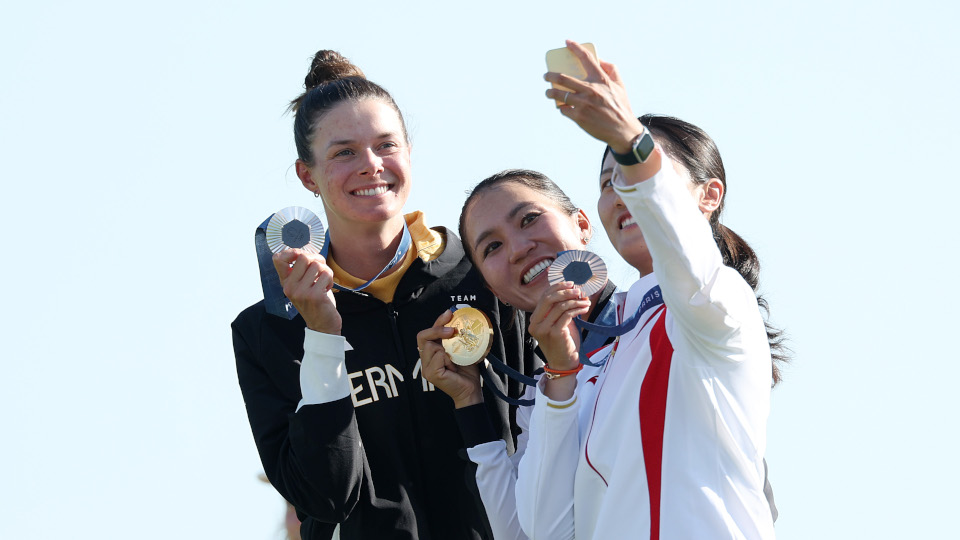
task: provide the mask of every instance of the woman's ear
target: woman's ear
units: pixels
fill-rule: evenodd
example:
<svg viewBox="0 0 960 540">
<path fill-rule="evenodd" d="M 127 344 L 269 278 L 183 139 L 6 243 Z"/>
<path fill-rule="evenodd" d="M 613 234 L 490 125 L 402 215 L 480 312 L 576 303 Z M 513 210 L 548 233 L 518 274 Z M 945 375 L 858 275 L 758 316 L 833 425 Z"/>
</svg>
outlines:
<svg viewBox="0 0 960 540">
<path fill-rule="evenodd" d="M 724 192 L 724 185 L 718 178 L 712 178 L 701 184 L 697 185 L 696 189 L 698 205 L 704 216 L 709 218 L 711 214 L 719 208 L 722 203 Z"/>
<path fill-rule="evenodd" d="M 583 209 L 579 209 L 575 215 L 578 228 L 580 229 L 581 241 L 585 245 L 589 242 L 592 236 L 592 227 L 588 217 Z"/>
<path fill-rule="evenodd" d="M 297 159 L 295 163 L 295 167 L 297 175 L 304 187 L 315 194 L 319 196 L 319 187 L 313 180 L 309 167 L 303 160 Z"/>
</svg>

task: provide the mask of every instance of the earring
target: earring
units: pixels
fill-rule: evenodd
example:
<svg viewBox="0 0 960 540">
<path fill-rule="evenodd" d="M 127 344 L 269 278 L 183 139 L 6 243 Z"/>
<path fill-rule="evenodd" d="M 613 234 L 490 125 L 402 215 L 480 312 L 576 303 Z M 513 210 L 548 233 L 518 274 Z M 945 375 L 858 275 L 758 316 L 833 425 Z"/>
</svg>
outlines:
<svg viewBox="0 0 960 540">
<path fill-rule="evenodd" d="M 314 191 L 315 198 L 319 198 L 320 197 L 320 193 L 319 190 L 315 192 Z"/>
</svg>

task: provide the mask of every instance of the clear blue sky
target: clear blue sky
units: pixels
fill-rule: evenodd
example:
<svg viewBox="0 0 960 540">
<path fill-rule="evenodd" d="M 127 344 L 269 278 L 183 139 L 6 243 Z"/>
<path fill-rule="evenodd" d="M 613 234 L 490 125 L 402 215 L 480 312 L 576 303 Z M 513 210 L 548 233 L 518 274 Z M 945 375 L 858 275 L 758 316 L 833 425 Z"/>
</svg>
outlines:
<svg viewBox="0 0 960 540">
<path fill-rule="evenodd" d="M 283 503 L 270 487 L 255 480 L 260 468 L 236 381 L 228 323 L 261 295 L 253 247 L 253 228 L 270 213 L 288 205 L 320 206 L 295 178 L 291 122 L 284 105 L 299 93 L 311 54 L 321 47 L 339 50 L 392 92 L 406 116 L 413 139 L 414 187 L 408 209 L 424 209 L 430 223 L 455 226 L 466 189 L 495 171 L 516 167 L 539 169 L 557 180 L 594 219 L 601 146 L 556 112 L 543 93 L 544 52 L 569 38 L 596 43 L 600 56 L 617 64 L 626 79 L 635 112 L 673 113 L 711 132 L 725 157 L 729 183 L 726 223 L 753 243 L 763 262 L 762 282 L 775 322 L 788 330 L 796 357 L 773 396 L 767 457 L 781 515 L 776 527 L 780 539 L 946 537 L 952 532 L 958 481 L 955 387 L 960 375 L 960 354 L 955 350 L 958 246 L 954 226 L 960 110 L 957 104 L 960 10 L 951 2 L 636 2 L 471 3 L 343 2 L 111 2 L 22 2 L 6 7 L 0 25 L 0 206 L 6 225 L 2 322 L 0 538 L 144 538 L 270 539 L 278 536 Z M 594 248 L 606 258 L 616 281 L 626 284 L 634 278 L 599 233 Z"/>
</svg>

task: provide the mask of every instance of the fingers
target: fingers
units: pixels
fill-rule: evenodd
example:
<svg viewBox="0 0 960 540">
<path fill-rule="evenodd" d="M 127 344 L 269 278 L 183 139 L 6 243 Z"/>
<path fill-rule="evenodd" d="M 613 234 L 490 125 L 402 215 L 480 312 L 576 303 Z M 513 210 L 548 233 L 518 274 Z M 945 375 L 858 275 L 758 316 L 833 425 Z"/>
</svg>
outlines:
<svg viewBox="0 0 960 540">
<path fill-rule="evenodd" d="M 284 293 L 289 299 L 293 300 L 317 293 L 326 293 L 333 287 L 333 270 L 325 264 L 325 260 L 322 256 L 297 249 L 289 249 L 274 255 L 273 260 L 274 266 L 280 278 Z"/>
<path fill-rule="evenodd" d="M 548 313 L 545 313 L 540 321 L 541 326 L 553 328 L 556 327 L 563 327 L 574 318 L 585 313 L 589 310 L 590 304 L 589 299 L 583 298 L 573 298 L 556 302 Z"/>
<path fill-rule="evenodd" d="M 453 316 L 452 311 L 446 310 L 436 319 L 433 327 L 422 330 L 417 335 L 417 347 L 426 368 L 427 363 L 436 364 L 438 353 L 442 354 L 442 358 L 438 359 L 444 364 L 451 363 L 449 357 L 443 349 L 442 340 L 452 338 L 456 333 L 456 329 L 444 326 L 451 321 Z"/>
<path fill-rule="evenodd" d="M 552 88 L 547 91 L 552 93 L 547 96 L 556 99 L 562 99 L 567 90 L 570 90 L 570 95 L 573 96 L 579 93 L 587 92 L 591 87 L 590 83 L 581 80 L 562 73 L 552 72 L 548 72 L 544 74 L 544 80 L 552 83 L 555 85 L 564 87 L 566 89 L 556 88 Z"/>
<path fill-rule="evenodd" d="M 566 47 L 577 57 L 587 73 L 588 80 L 590 80 L 602 77 L 604 73 L 596 57 L 588 50 L 575 41 L 570 40 L 566 40 Z"/>
<path fill-rule="evenodd" d="M 287 249 L 273 255 L 272 261 L 277 272 L 282 282 L 286 278 L 289 273 L 290 266 L 297 258 L 299 250 L 291 249 Z"/>
<path fill-rule="evenodd" d="M 579 334 L 572 321 L 574 317 L 587 313 L 590 308 L 590 299 L 582 296 L 580 289 L 569 282 L 563 282 L 548 289 L 539 303 L 531 318 L 529 333 L 538 340 L 541 349 L 550 365 L 562 370 L 578 364 Z"/>
<path fill-rule="evenodd" d="M 600 66 L 601 68 L 609 78 L 612 81 L 618 84 L 622 85 L 623 83 L 618 71 L 615 65 L 611 63 L 603 61 L 600 61 Z"/>
<path fill-rule="evenodd" d="M 450 322 L 453 316 L 452 311 L 446 310 L 436 319 L 433 327 L 425 329 L 418 333 L 417 338 L 417 344 L 418 350 L 423 351 L 425 347 L 428 343 L 434 342 L 438 342 L 443 339 L 448 339 L 452 337 L 456 334 L 456 329 L 451 327 L 444 326 Z"/>
<path fill-rule="evenodd" d="M 437 319 L 434 326 L 420 331 L 417 335 L 417 347 L 422 363 L 422 371 L 427 379 L 436 384 L 440 383 L 448 370 L 455 371 L 457 367 L 452 361 L 442 346 L 442 339 L 448 339 L 455 335 L 456 329 L 444 326 L 452 317 L 452 312 L 446 311 Z"/>
<path fill-rule="evenodd" d="M 590 298 L 583 297 L 580 289 L 570 282 L 561 282 L 548 288 L 538 304 L 531 317 L 531 324 L 547 327 L 555 324 L 568 312 L 575 312 L 574 317 L 590 307 Z"/>
<path fill-rule="evenodd" d="M 423 357 L 423 352 L 429 350 L 433 347 L 434 349 L 442 349 L 441 340 L 451 338 L 457 333 L 455 328 L 441 326 L 425 329 L 418 333 L 417 338 L 417 342 L 418 348 L 421 352 L 421 357 Z"/>
</svg>

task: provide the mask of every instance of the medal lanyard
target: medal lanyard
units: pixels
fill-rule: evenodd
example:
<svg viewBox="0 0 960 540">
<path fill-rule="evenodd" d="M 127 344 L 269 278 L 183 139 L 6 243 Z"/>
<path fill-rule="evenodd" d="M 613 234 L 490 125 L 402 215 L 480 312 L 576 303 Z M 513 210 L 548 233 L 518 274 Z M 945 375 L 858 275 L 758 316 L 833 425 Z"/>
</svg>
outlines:
<svg viewBox="0 0 960 540">
<path fill-rule="evenodd" d="M 583 351 L 592 351 L 602 346 L 607 337 L 616 336 L 617 338 L 635 328 L 641 319 L 649 310 L 664 304 L 660 288 L 658 284 L 649 290 L 644 296 L 636 313 L 627 320 L 620 324 L 608 324 L 616 321 L 617 304 L 609 301 L 592 324 L 575 318 L 575 323 L 579 328 L 587 330 L 587 334 L 582 343 L 579 351 L 580 361 L 586 365 L 597 367 L 604 365 L 612 354 L 602 361 L 595 363 L 590 360 Z M 536 386 L 536 380 L 520 373 L 512 368 L 492 354 L 488 354 L 486 358 L 493 369 L 527 386 Z M 512 398 L 501 392 L 491 374 L 481 366 L 480 372 L 486 384 L 497 397 L 508 403 L 519 406 L 528 406 L 534 404 L 534 400 Z"/>
<path fill-rule="evenodd" d="M 404 221 L 401 240 L 393 257 L 383 269 L 372 278 L 365 283 L 356 288 L 351 288 L 334 283 L 333 287 L 339 290 L 356 292 L 365 289 L 383 274 L 395 266 L 403 260 L 412 242 L 412 239 L 406 222 Z M 326 231 L 324 244 L 320 254 L 326 259 L 327 258 L 330 245 L 330 230 Z"/>
<path fill-rule="evenodd" d="M 620 324 L 613 325 L 605 324 L 616 320 L 616 302 L 608 302 L 596 319 L 597 323 L 591 323 L 578 319 L 573 320 L 577 327 L 588 332 L 581 345 L 579 353 L 580 360 L 583 364 L 596 367 L 603 365 L 607 360 L 596 363 L 592 362 L 587 356 L 585 351 L 592 351 L 602 346 L 607 337 L 618 337 L 634 329 L 646 312 L 664 303 L 660 287 L 658 284 L 646 292 L 635 314 Z"/>
<path fill-rule="evenodd" d="M 298 315 L 297 309 L 284 294 L 280 280 L 272 261 L 273 254 L 268 244 L 266 236 L 266 229 L 273 215 L 272 213 L 255 231 L 255 244 L 264 298 L 265 310 L 270 314 L 291 320 Z M 335 284 L 334 287 L 340 290 L 359 291 L 367 287 L 383 274 L 395 266 L 403 260 L 412 242 L 411 234 L 405 220 L 400 243 L 395 254 L 391 260 L 376 276 L 359 287 L 355 289 Z M 321 255 L 326 259 L 329 249 L 329 231 L 327 229 Z"/>
</svg>

